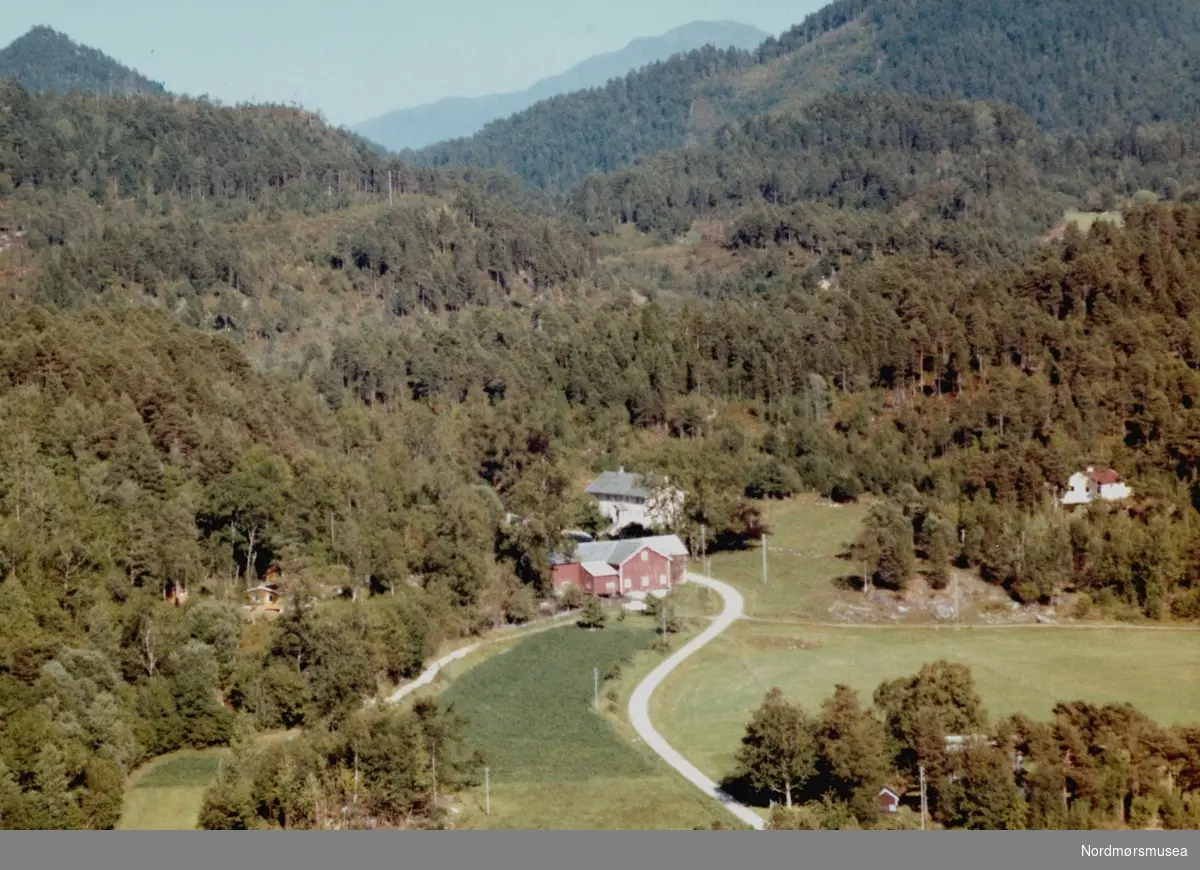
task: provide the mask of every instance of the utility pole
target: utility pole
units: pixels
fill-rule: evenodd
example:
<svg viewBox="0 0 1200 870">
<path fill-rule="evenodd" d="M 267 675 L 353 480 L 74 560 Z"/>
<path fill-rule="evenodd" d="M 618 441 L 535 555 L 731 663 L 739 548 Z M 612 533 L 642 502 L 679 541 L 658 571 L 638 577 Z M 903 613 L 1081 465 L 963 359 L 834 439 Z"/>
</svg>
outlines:
<svg viewBox="0 0 1200 870">
<path fill-rule="evenodd" d="M 706 528 L 704 524 L 701 524 L 701 561 L 705 574 L 708 575 L 708 569 L 706 555 Z"/>
<path fill-rule="evenodd" d="M 490 773 L 489 768 L 485 765 L 485 814 L 490 816 Z"/>
<path fill-rule="evenodd" d="M 391 206 L 393 202 L 392 170 L 390 168 L 388 171 L 389 203 L 389 206 Z"/>
<path fill-rule="evenodd" d="M 762 557 L 762 565 L 763 585 L 767 583 L 768 574 L 767 561 L 767 538 L 764 532 L 761 537 Z"/>
<path fill-rule="evenodd" d="M 954 581 L 955 601 L 955 613 L 956 627 L 961 627 L 960 612 L 960 580 L 956 574 Z"/>
<path fill-rule="evenodd" d="M 921 830 L 925 830 L 926 825 L 927 805 L 927 793 L 925 771 L 924 765 L 919 766 L 920 798 Z"/>
<path fill-rule="evenodd" d="M 598 666 L 593 669 L 594 673 L 594 705 L 596 712 L 599 712 L 598 690 L 599 682 L 599 677 Z"/>
</svg>

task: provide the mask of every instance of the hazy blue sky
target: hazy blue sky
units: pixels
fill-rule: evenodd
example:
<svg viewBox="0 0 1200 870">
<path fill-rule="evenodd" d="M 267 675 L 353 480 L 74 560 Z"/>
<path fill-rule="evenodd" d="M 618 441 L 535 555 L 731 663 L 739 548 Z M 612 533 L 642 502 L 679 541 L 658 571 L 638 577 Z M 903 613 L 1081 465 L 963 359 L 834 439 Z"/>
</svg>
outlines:
<svg viewBox="0 0 1200 870">
<path fill-rule="evenodd" d="M 332 123 L 355 123 L 390 109 L 425 103 L 446 96 L 468 96 L 523 89 L 542 77 L 562 72 L 585 57 L 622 47 L 635 37 L 655 35 L 693 20 L 737 20 L 777 35 L 823 4 L 825 0 L 516 0 L 399 0 L 128 0 L 3 0 L 4 13 L 0 20 L 0 45 L 5 45 L 35 25 L 44 24 L 99 49 L 181 94 L 210 96 L 230 103 L 245 100 L 295 101 L 322 111 Z"/>
</svg>

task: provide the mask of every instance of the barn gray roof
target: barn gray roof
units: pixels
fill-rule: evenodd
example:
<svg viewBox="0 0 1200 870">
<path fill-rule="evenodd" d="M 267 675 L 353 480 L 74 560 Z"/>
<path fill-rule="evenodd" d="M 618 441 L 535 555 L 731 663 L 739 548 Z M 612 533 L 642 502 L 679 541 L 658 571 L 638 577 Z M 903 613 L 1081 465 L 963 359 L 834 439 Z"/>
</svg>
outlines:
<svg viewBox="0 0 1200 870">
<path fill-rule="evenodd" d="M 601 562 L 613 566 L 618 566 L 643 548 L 648 546 L 661 554 L 670 558 L 688 555 L 688 549 L 676 535 L 666 535 L 645 538 L 609 541 L 602 541 L 578 544 L 570 561 L 577 563 Z"/>
</svg>

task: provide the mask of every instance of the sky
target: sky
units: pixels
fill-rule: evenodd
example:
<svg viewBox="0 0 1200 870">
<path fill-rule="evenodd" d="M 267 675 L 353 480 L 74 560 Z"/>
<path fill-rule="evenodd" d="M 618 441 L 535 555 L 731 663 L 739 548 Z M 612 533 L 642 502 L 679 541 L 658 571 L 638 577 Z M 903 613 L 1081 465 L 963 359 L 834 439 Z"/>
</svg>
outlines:
<svg viewBox="0 0 1200 870">
<path fill-rule="evenodd" d="M 393 109 L 423 104 L 448 96 L 473 96 L 526 89 L 539 79 L 562 72 L 589 56 L 625 47 L 634 38 L 656 35 L 695 20 L 735 20 L 777 35 L 824 4 L 824 0 L 430 0 L 156 0 L 3 0 L 4 14 L 0 20 L 0 45 L 5 45 L 40 23 L 100 50 L 178 93 L 233 102 L 294 102 L 321 113 L 335 125 L 352 125 Z"/>
</svg>

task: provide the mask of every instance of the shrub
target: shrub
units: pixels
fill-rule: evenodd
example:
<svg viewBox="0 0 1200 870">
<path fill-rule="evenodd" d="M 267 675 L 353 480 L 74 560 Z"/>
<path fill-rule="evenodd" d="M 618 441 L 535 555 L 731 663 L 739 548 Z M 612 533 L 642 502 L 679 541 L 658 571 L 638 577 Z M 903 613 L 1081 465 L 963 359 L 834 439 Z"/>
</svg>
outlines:
<svg viewBox="0 0 1200 870">
<path fill-rule="evenodd" d="M 606 615 L 603 606 L 597 598 L 593 597 L 589 597 L 583 607 L 582 612 L 577 624 L 582 628 L 589 629 L 602 629 L 606 621 Z"/>
</svg>

